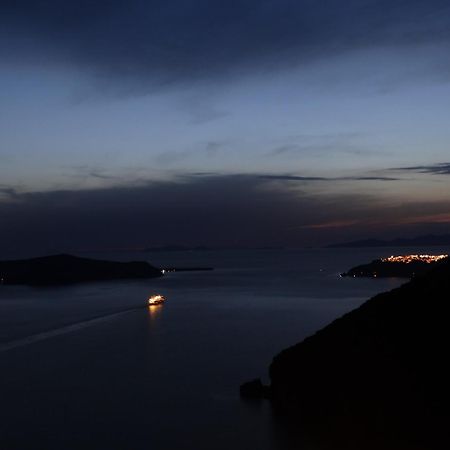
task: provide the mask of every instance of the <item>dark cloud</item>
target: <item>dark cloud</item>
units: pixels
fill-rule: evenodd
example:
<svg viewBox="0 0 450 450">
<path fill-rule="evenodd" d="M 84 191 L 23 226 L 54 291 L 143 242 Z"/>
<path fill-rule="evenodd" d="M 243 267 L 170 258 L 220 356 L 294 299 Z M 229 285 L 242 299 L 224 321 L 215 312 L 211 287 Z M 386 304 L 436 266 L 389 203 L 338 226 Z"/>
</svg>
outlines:
<svg viewBox="0 0 450 450">
<path fill-rule="evenodd" d="M 324 177 L 305 176 L 289 175 L 288 175 L 260 175 L 259 174 L 260 178 L 272 180 L 285 181 L 327 181 L 331 179 Z"/>
<path fill-rule="evenodd" d="M 20 196 L 20 193 L 19 195 L 16 187 L 15 187 L 4 185 L 0 185 L 0 201 L 3 198 L 10 200 L 14 199 Z"/>
<path fill-rule="evenodd" d="M 355 196 L 325 205 L 323 201 L 318 200 L 300 192 L 272 186 L 269 181 L 256 176 L 202 176 L 184 176 L 173 182 L 149 183 L 139 187 L 118 188 L 78 191 L 62 191 L 27 193 L 15 197 L 14 201 L 0 203 L 0 247 L 4 252 L 25 251 L 33 254 L 87 248 L 103 248 L 154 245 L 173 243 L 233 246 L 238 245 L 257 245 L 300 244 L 305 237 L 295 229 L 307 223 L 319 221 L 330 215 L 341 214 L 344 203 L 364 205 L 366 201 Z"/>
<path fill-rule="evenodd" d="M 70 166 L 65 166 L 61 167 L 65 177 L 75 179 L 79 181 L 85 182 L 88 180 L 92 180 L 109 181 L 116 184 L 121 182 L 123 180 L 121 176 L 109 173 L 107 169 L 98 166 L 82 165 L 74 165 Z M 140 180 L 136 179 L 136 183 Z"/>
<path fill-rule="evenodd" d="M 403 179 L 393 177 L 373 176 L 361 176 L 357 177 L 344 177 L 338 178 L 336 179 L 345 180 L 374 181 L 400 181 Z"/>
<path fill-rule="evenodd" d="M 0 187 L 0 195 L 2 195 L 9 198 L 14 197 L 16 194 L 15 190 L 12 188 L 4 187 Z"/>
<path fill-rule="evenodd" d="M 375 153 L 373 143 L 369 148 L 366 142 L 370 136 L 365 133 L 347 132 L 339 133 L 307 134 L 288 137 L 288 141 L 282 143 L 269 151 L 266 155 L 274 157 L 285 155 L 291 155 L 314 152 L 315 154 L 341 153 L 346 154 L 369 155 Z M 376 155 L 381 153 L 381 149 L 376 149 Z"/>
<path fill-rule="evenodd" d="M 187 174 L 188 179 L 189 178 L 194 177 L 216 177 L 221 176 L 219 173 L 215 172 L 209 172 L 203 171 L 205 172 L 194 172 Z"/>
<path fill-rule="evenodd" d="M 261 178 L 283 181 L 298 181 L 302 182 L 313 181 L 401 181 L 401 178 L 388 177 L 382 176 L 359 176 L 337 177 L 320 177 L 308 176 L 286 175 L 260 175 Z"/>
<path fill-rule="evenodd" d="M 438 175 L 450 175 L 450 163 L 437 163 L 439 164 L 427 165 L 423 165 L 404 167 L 391 168 L 390 171 L 405 172 L 412 172 L 429 174 Z"/>
<path fill-rule="evenodd" d="M 380 230 L 392 223 L 421 224 L 421 215 L 426 215 L 423 221 L 444 223 L 447 217 L 450 222 L 450 205 L 437 205 L 430 202 L 424 205 L 388 204 L 373 196 L 358 194 L 346 195 L 312 194 L 256 176 L 218 176 L 204 174 L 200 176 L 185 176 L 171 182 L 156 182 L 134 187 L 121 187 L 79 191 L 55 191 L 18 194 L 12 190 L 10 200 L 0 202 L 0 256 L 28 255 L 85 249 L 117 248 L 172 244 L 224 246 L 296 246 L 327 243 L 349 238 L 366 237 L 370 230 Z M 408 223 L 407 217 L 415 218 Z"/>
<path fill-rule="evenodd" d="M 301 63 L 319 57 L 330 57 L 349 50 L 379 46 L 411 46 L 439 41 L 448 41 L 450 37 L 450 20 L 448 0 L 346 0 L 234 0 L 120 0 L 64 0 L 3 0 L 0 19 L 1 39 L 0 49 L 3 59 L 26 61 L 45 64 L 54 59 L 90 69 L 106 78 L 118 76 L 165 82 L 220 75 L 226 77 L 250 69 L 265 69 Z"/>
</svg>

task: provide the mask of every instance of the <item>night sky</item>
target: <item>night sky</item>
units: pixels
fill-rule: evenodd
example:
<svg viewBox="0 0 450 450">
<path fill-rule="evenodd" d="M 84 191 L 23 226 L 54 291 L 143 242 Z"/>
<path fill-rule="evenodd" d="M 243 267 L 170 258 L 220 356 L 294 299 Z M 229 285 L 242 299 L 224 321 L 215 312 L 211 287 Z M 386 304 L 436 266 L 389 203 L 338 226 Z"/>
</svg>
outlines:
<svg viewBox="0 0 450 450">
<path fill-rule="evenodd" d="M 446 0 L 320 0 L 182 0 L 74 1 L 2 0 L 0 20 L 0 255 L 48 253 L 86 249 L 134 248 L 172 244 L 243 247 L 324 245 L 338 241 L 369 237 L 397 237 L 450 231 L 450 3 Z"/>
</svg>

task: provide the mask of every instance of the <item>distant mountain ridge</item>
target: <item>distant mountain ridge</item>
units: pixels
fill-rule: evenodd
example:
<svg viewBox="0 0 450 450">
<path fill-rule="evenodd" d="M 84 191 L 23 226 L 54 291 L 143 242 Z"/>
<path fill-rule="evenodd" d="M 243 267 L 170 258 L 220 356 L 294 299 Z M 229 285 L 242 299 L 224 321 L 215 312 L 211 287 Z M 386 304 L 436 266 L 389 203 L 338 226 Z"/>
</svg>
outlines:
<svg viewBox="0 0 450 450">
<path fill-rule="evenodd" d="M 327 248 L 351 248 L 374 247 L 409 247 L 432 246 L 450 246 L 450 234 L 442 235 L 435 235 L 431 234 L 429 235 L 424 235 L 413 238 L 398 238 L 390 240 L 372 239 L 359 240 L 329 245 Z"/>
</svg>

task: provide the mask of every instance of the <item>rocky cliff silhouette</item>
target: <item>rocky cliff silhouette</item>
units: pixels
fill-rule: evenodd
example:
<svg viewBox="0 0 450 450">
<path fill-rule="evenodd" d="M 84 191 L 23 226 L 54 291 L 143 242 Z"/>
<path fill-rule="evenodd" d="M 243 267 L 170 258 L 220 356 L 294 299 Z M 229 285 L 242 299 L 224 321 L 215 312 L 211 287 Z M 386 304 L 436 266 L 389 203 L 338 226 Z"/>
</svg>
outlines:
<svg viewBox="0 0 450 450">
<path fill-rule="evenodd" d="M 283 351 L 275 357 L 270 367 L 270 380 L 269 395 L 275 411 L 289 418 L 289 423 L 297 429 L 308 424 L 316 431 L 316 436 L 327 437 L 329 445 L 322 448 L 418 448 L 422 449 L 445 448 L 449 441 L 447 432 L 450 406 L 450 372 L 448 362 L 450 343 L 450 264 L 448 260 L 431 271 L 414 279 L 397 289 L 378 295 L 302 342 Z M 339 446 L 337 436 L 344 437 L 346 443 Z M 348 443 L 359 442 L 353 446 Z"/>
</svg>

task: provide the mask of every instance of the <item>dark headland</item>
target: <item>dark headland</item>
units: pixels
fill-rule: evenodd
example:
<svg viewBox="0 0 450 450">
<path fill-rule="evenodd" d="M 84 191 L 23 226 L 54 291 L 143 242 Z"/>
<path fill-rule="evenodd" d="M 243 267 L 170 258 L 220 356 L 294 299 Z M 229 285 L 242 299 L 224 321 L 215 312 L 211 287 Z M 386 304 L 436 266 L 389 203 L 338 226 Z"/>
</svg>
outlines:
<svg viewBox="0 0 450 450">
<path fill-rule="evenodd" d="M 90 281 L 114 280 L 123 279 L 146 279 L 162 276 L 161 270 L 156 268 L 145 262 L 118 262 L 85 258 L 64 254 L 29 259 L 0 261 L 0 284 L 50 285 L 56 285 Z"/>
<path fill-rule="evenodd" d="M 450 345 L 450 263 L 448 259 L 428 273 L 413 279 L 397 289 L 375 296 L 357 309 L 345 315 L 302 342 L 283 351 L 275 357 L 270 367 L 270 386 L 264 389 L 259 383 L 243 385 L 241 393 L 255 396 L 259 388 L 260 395 L 269 397 L 275 411 L 283 424 L 297 430 L 305 427 L 319 439 L 329 437 L 334 443 L 320 448 L 340 448 L 415 449 L 448 448 L 448 420 L 450 416 L 450 367 L 448 360 Z M 338 439 L 346 442 L 338 446 Z"/>
</svg>

